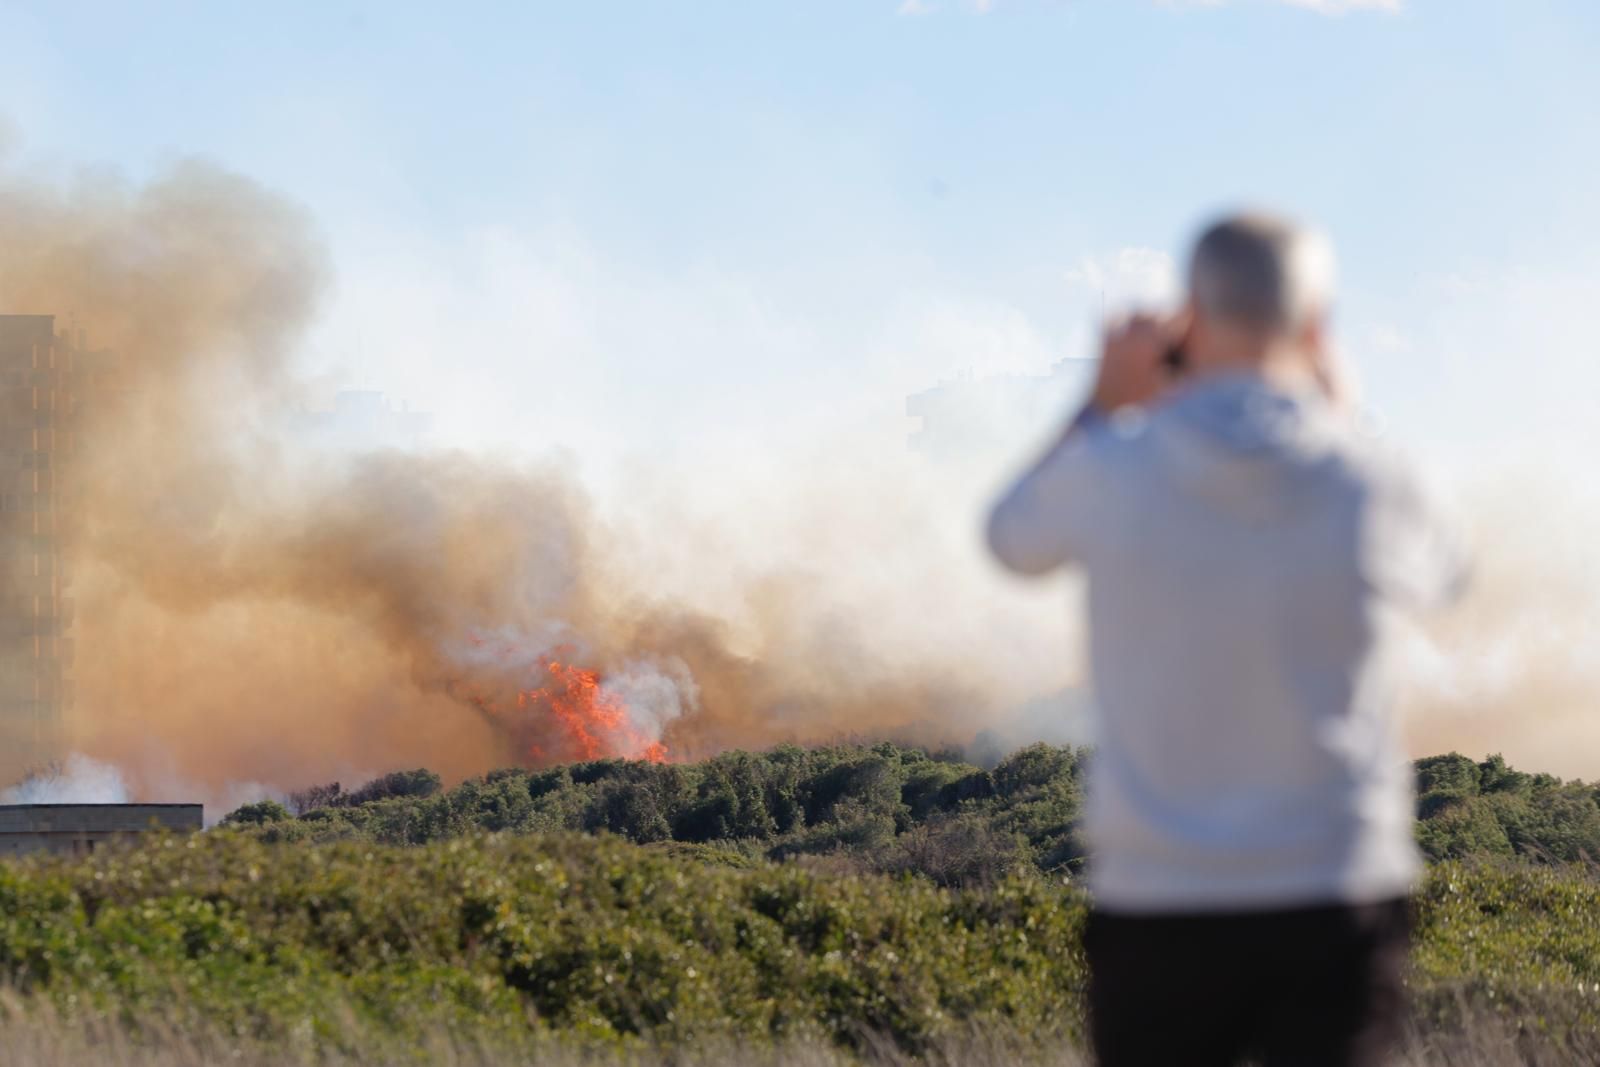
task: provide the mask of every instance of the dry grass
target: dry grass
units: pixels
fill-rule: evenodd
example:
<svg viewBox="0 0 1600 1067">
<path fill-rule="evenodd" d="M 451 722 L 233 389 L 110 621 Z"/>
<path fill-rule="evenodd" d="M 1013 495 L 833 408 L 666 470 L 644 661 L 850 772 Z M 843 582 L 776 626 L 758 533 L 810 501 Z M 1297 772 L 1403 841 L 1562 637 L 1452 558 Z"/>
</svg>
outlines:
<svg viewBox="0 0 1600 1067">
<path fill-rule="evenodd" d="M 991 1033 L 973 1034 L 949 1041 L 920 1058 L 913 1058 L 885 1043 L 856 1056 L 817 1042 L 766 1049 L 723 1046 L 630 1052 L 582 1050 L 556 1044 L 514 1054 L 467 1046 L 443 1037 L 394 1055 L 343 1056 L 310 1048 L 240 1048 L 224 1040 L 199 1040 L 190 1035 L 164 1031 L 158 1020 L 144 1021 L 145 1035 L 134 1041 L 124 1027 L 106 1022 L 69 1025 L 35 1008 L 23 1014 L 12 1000 L 0 1012 L 0 1062 L 7 1067 L 203 1067 L 220 1064 L 253 1067 L 397 1067 L 419 1063 L 447 1067 L 769 1067 L 1090 1067 L 1087 1056 L 1064 1043 Z M 1395 1067 L 1563 1067 L 1600 1063 L 1600 1037 L 1581 1048 L 1544 1048 L 1487 1017 L 1467 1033 L 1413 1037 Z"/>
</svg>

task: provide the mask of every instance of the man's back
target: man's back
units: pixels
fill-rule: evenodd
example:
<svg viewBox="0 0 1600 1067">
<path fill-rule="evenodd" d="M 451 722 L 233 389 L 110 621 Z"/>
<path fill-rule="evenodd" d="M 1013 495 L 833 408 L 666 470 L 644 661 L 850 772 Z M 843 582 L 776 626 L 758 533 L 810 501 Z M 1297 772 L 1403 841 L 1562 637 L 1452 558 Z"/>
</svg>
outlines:
<svg viewBox="0 0 1600 1067">
<path fill-rule="evenodd" d="M 1087 576 L 1092 673 L 1099 727 L 1086 810 L 1094 907 L 1087 935 L 1093 1041 L 1103 1064 L 1229 1063 L 1254 1050 L 1265 1063 L 1375 1064 L 1392 1043 L 1400 1019 L 1407 896 L 1420 862 L 1412 837 L 1412 779 L 1395 723 L 1385 657 L 1396 610 L 1446 600 L 1459 582 L 1462 554 L 1404 466 L 1383 456 L 1352 420 L 1324 328 L 1332 284 L 1331 250 L 1315 234 L 1266 215 L 1225 219 L 1204 232 L 1191 259 L 1188 304 L 1174 316 L 1137 315 L 1108 329 L 1096 383 L 1083 413 L 995 507 L 988 532 L 995 555 L 1012 570 L 1037 575 L 1073 563 Z"/>
<path fill-rule="evenodd" d="M 1435 535 L 1399 468 L 1383 459 L 1317 396 L 1277 393 L 1255 378 L 1235 377 L 1198 385 L 1129 427 L 1093 427 L 1078 444 L 1087 500 L 1096 514 L 1073 551 L 1088 577 L 1092 667 L 1101 722 L 1088 816 L 1094 889 L 1105 909 L 1145 911 L 1384 899 L 1405 891 L 1418 865 L 1411 839 L 1411 775 L 1393 728 L 1379 638 L 1391 600 L 1416 593 L 1385 579 L 1402 557 L 1414 582 L 1423 559 L 1437 587 L 1455 572 L 1449 546 L 1421 544 Z"/>
</svg>

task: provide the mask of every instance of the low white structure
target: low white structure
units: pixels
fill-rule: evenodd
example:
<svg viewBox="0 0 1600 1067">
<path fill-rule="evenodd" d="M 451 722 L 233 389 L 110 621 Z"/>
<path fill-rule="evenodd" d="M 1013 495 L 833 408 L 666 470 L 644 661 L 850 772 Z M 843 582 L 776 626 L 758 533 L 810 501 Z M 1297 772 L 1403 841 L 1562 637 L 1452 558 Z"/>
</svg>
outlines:
<svg viewBox="0 0 1600 1067">
<path fill-rule="evenodd" d="M 203 806 L 199 804 L 26 804 L 0 806 L 0 858 L 30 853 L 91 854 L 101 843 L 158 829 L 184 833 L 198 831 L 203 827 Z"/>
</svg>

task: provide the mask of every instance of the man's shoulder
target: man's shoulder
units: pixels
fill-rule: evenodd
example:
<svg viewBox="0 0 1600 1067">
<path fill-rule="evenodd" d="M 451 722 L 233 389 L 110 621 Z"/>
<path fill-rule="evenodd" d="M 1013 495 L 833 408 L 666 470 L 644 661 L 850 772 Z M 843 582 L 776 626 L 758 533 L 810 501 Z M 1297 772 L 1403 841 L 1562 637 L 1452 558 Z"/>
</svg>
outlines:
<svg viewBox="0 0 1600 1067">
<path fill-rule="evenodd" d="M 1332 460 L 1331 471 L 1340 479 L 1369 498 L 1380 501 L 1410 496 L 1419 492 L 1423 481 L 1421 471 L 1411 456 L 1403 449 L 1379 434 L 1356 422 L 1342 431 L 1330 452 Z"/>
<path fill-rule="evenodd" d="M 1420 476 L 1411 456 L 1367 420 L 1325 407 L 1306 416 L 1283 454 L 1288 461 L 1313 471 L 1335 484 L 1352 491 L 1378 495 L 1414 485 Z"/>
<path fill-rule="evenodd" d="M 1163 410 L 1130 407 L 1107 413 L 1093 413 L 1085 421 L 1076 442 L 1092 461 L 1117 463 L 1138 462 L 1155 454 L 1152 445 L 1154 434 L 1163 422 Z"/>
</svg>

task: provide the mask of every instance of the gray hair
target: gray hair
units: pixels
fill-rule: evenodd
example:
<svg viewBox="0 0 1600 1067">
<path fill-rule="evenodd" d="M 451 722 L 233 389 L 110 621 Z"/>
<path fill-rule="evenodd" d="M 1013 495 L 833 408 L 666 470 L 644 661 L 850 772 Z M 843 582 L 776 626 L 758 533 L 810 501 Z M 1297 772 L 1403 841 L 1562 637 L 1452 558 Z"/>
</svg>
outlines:
<svg viewBox="0 0 1600 1067">
<path fill-rule="evenodd" d="M 1196 308 L 1207 315 L 1274 332 L 1291 332 L 1326 311 L 1332 299 L 1335 283 L 1335 263 L 1331 245 L 1322 233 L 1267 214 L 1243 214 L 1222 219 L 1206 229 L 1198 240 L 1190 263 L 1189 286 Z"/>
</svg>

